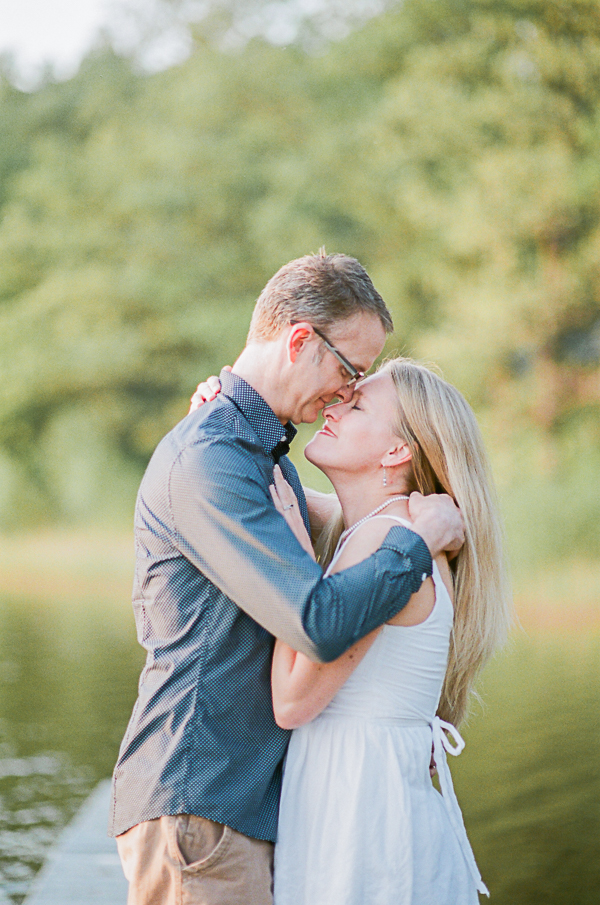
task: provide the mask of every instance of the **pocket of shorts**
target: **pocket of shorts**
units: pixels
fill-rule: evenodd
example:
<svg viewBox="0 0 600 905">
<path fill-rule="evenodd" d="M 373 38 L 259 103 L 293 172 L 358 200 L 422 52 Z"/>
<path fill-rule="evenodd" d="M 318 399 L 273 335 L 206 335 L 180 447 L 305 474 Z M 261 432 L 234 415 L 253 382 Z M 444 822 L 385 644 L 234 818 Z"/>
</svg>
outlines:
<svg viewBox="0 0 600 905">
<path fill-rule="evenodd" d="M 198 818 L 193 815 L 181 815 L 173 816 L 173 840 L 176 850 L 177 858 L 185 872 L 199 872 L 204 871 L 216 864 L 224 857 L 231 843 L 232 829 L 226 825 L 218 824 L 205 818 Z M 214 834 L 215 827 L 220 827 L 220 833 Z"/>
</svg>

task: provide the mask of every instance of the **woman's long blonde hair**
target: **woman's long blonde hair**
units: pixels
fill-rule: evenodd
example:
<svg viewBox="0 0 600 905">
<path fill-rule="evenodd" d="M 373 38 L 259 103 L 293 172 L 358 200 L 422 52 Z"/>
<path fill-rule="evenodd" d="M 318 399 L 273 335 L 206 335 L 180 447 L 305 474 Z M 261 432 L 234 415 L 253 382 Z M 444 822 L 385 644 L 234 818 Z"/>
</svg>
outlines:
<svg viewBox="0 0 600 905">
<path fill-rule="evenodd" d="M 448 493 L 460 506 L 466 529 L 465 544 L 451 564 L 454 582 L 454 621 L 448 665 L 438 711 L 441 718 L 458 725 L 464 720 L 477 675 L 498 647 L 505 641 L 511 619 L 511 603 L 502 548 L 502 534 L 493 482 L 480 431 L 472 410 L 458 390 L 422 364 L 406 358 L 396 358 L 385 363 L 380 370 L 390 374 L 397 392 L 397 413 L 393 431 L 408 444 L 412 454 L 408 493 L 416 490 L 423 494 Z M 343 527 L 340 509 L 321 533 L 317 547 L 319 561 L 325 566 L 331 559 Z"/>
</svg>

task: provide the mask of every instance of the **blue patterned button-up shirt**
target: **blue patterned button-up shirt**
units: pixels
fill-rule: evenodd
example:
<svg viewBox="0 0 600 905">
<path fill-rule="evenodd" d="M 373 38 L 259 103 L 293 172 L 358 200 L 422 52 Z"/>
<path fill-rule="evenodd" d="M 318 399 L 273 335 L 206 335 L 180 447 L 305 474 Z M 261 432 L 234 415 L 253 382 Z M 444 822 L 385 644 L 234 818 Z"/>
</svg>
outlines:
<svg viewBox="0 0 600 905">
<path fill-rule="evenodd" d="M 135 517 L 136 565 L 133 600 L 139 643 L 148 651 L 137 698 L 114 773 L 109 833 L 117 835 L 140 822 L 168 814 L 189 813 L 210 818 L 258 839 L 275 840 L 282 762 L 290 733 L 275 724 L 270 689 L 270 664 L 275 635 L 314 659 L 333 660 L 367 632 L 393 617 L 431 571 L 431 557 L 422 539 L 404 527 L 392 527 L 380 549 L 361 564 L 328 577 L 302 548 L 272 502 L 269 490 L 276 458 L 295 491 L 307 523 L 306 501 L 295 468 L 284 453 L 296 430 L 289 424 L 285 429 L 262 397 L 238 376 L 222 372 L 222 393 L 179 423 L 159 444 L 148 466 L 138 494 Z"/>
</svg>

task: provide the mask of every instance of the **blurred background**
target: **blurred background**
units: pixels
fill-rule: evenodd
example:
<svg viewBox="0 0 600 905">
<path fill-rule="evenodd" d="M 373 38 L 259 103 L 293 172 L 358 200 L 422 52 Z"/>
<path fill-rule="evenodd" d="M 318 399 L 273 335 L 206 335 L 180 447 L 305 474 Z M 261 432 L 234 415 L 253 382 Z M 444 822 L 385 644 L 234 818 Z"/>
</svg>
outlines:
<svg viewBox="0 0 600 905">
<path fill-rule="evenodd" d="M 476 409 L 492 458 L 504 516 L 519 623 L 508 647 L 483 674 L 482 696 L 465 731 L 467 750 L 452 767 L 479 866 L 497 905 L 597 903 L 600 896 L 600 599 L 600 0 L 139 0 L 39 3 L 1 0 L 0 13 L 0 901 L 20 902 L 55 835 L 99 778 L 110 774 L 135 695 L 141 660 L 129 603 L 132 572 L 132 513 L 139 479 L 157 441 L 185 414 L 195 383 L 234 360 L 243 345 L 254 301 L 270 276 L 286 261 L 320 248 L 354 255 L 364 264 L 393 313 L 396 331 L 385 350 L 435 362 Z M 293 455 L 305 483 L 327 490 L 326 481 L 301 456 L 311 428 L 302 430 Z"/>
</svg>

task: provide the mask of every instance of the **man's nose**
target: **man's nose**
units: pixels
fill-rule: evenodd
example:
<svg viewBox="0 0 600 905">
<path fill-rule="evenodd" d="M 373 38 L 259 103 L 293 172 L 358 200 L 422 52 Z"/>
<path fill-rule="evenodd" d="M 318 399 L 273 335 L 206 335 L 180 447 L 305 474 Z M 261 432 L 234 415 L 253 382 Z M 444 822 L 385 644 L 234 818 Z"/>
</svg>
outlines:
<svg viewBox="0 0 600 905">
<path fill-rule="evenodd" d="M 351 386 L 342 386 L 337 390 L 336 395 L 340 400 L 340 402 L 345 403 L 349 402 L 353 396 L 354 388 Z"/>
</svg>

